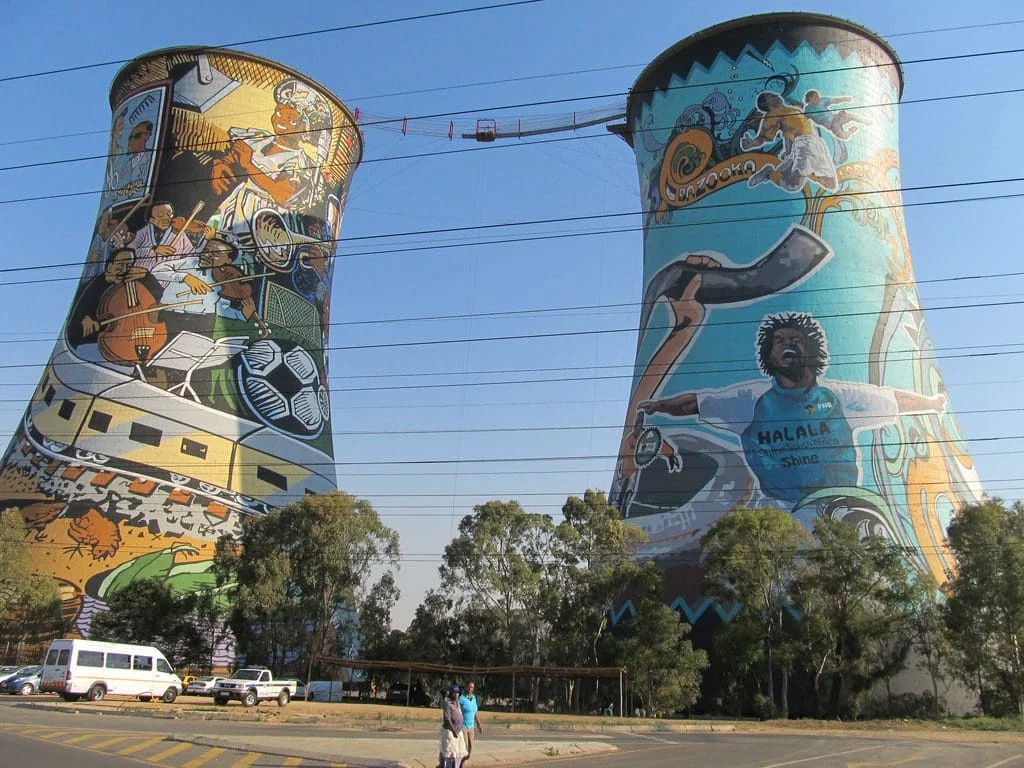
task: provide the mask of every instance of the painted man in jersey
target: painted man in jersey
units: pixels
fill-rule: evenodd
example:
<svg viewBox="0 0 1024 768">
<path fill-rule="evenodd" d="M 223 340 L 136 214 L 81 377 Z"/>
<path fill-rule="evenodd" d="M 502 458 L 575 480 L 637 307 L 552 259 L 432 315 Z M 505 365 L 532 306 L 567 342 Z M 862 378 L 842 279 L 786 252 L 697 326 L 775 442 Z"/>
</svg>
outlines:
<svg viewBox="0 0 1024 768">
<path fill-rule="evenodd" d="M 762 493 L 790 509 L 811 493 L 827 488 L 856 486 L 860 483 L 855 432 L 861 429 L 875 429 L 895 422 L 899 416 L 910 413 L 941 412 L 947 403 L 943 395 L 930 397 L 914 392 L 856 382 L 837 381 L 822 378 L 828 363 L 827 341 L 820 324 L 807 313 L 783 313 L 766 316 L 757 333 L 758 364 L 768 379 L 744 382 L 727 388 L 640 401 L 637 409 L 647 414 L 662 413 L 679 417 L 694 416 L 713 427 L 739 434 L 746 462 L 758 480 Z"/>
</svg>

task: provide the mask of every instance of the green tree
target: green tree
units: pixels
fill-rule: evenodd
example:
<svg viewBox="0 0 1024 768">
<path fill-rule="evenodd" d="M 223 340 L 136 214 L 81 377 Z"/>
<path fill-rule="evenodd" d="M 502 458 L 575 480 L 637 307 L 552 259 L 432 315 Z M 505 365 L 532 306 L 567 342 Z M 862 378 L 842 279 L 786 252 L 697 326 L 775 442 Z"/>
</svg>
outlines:
<svg viewBox="0 0 1024 768">
<path fill-rule="evenodd" d="M 644 702 L 646 710 L 653 716 L 668 715 L 693 705 L 698 698 L 703 671 L 708 667 L 707 654 L 702 650 L 694 650 L 688 636 L 691 627 L 677 614 L 656 597 L 640 597 L 636 603 L 636 617 L 622 646 L 622 658 L 628 670 L 631 683 Z"/>
<path fill-rule="evenodd" d="M 375 587 L 393 576 L 391 568 L 397 568 L 399 556 L 398 535 L 384 524 L 368 501 L 340 492 L 304 496 L 301 500 L 260 517 L 248 517 L 239 539 L 224 536 L 218 541 L 214 567 L 221 583 L 233 583 L 231 623 L 239 648 L 252 663 L 266 663 L 280 672 L 289 665 L 297 672 L 310 674 L 314 658 L 319 655 L 344 655 L 349 650 L 341 646 L 350 612 L 360 610 L 375 593 Z M 296 655 L 305 668 L 288 664 Z"/>
<path fill-rule="evenodd" d="M 934 710 L 932 714 L 937 718 L 942 716 L 944 708 L 939 686 L 948 668 L 952 651 L 944 621 L 944 609 L 945 601 L 935 581 L 929 576 L 921 575 L 918 584 L 918 596 L 915 604 L 910 626 L 912 646 L 918 657 L 916 664 L 917 668 L 928 673 L 932 684 Z M 949 688 L 946 683 L 943 693 Z"/>
<path fill-rule="evenodd" d="M 842 692 L 848 692 L 853 710 L 873 685 L 891 675 L 894 666 L 903 666 L 910 644 L 880 652 L 882 638 L 889 634 L 907 637 L 906 629 L 914 610 L 915 588 L 911 569 L 900 551 L 878 536 L 861 537 L 858 528 L 848 521 L 819 517 L 813 527 L 817 544 L 807 552 L 808 571 L 799 579 L 795 590 L 812 647 L 826 650 L 812 661 L 831 674 L 827 717 L 839 717 Z"/>
<path fill-rule="evenodd" d="M 1017 501 L 1008 507 L 1002 500 L 994 499 L 976 505 L 966 506 L 956 515 L 949 527 L 949 543 L 957 562 L 957 573 L 947 585 L 948 600 L 946 604 L 945 619 L 960 665 L 960 675 L 965 682 L 978 689 L 986 713 L 1010 713 L 1024 718 L 1024 564 L 1024 505 Z"/>
<path fill-rule="evenodd" d="M 3 657 L 12 657 L 19 664 L 26 645 L 35 645 L 67 631 L 68 624 L 62 615 L 57 585 L 53 578 L 32 572 L 25 541 L 26 531 L 20 510 L 8 509 L 0 513 L 0 636 L 4 645 Z"/>
<path fill-rule="evenodd" d="M 562 507 L 563 519 L 555 528 L 552 544 L 552 577 L 547 583 L 552 591 L 545 602 L 549 623 L 559 629 L 550 638 L 549 659 L 551 663 L 567 666 L 601 665 L 598 651 L 601 637 L 608 630 L 613 604 L 636 578 L 639 569 L 635 554 L 646 537 L 640 529 L 621 520 L 618 510 L 608 503 L 603 491 L 587 490 L 582 499 L 571 495 Z M 568 681 L 566 705 L 573 704 L 574 681 Z"/>
<path fill-rule="evenodd" d="M 210 668 L 214 638 L 204 627 L 208 614 L 213 611 L 214 597 L 210 592 L 177 594 L 170 586 L 158 578 L 133 583 L 108 596 L 108 611 L 95 617 L 90 629 L 90 639 L 151 645 L 161 649 L 174 667 Z"/>
<path fill-rule="evenodd" d="M 705 594 L 724 603 L 741 603 L 744 619 L 760 628 L 759 640 L 762 645 L 767 697 L 782 717 L 788 717 L 788 684 L 792 654 L 789 648 L 780 648 L 785 641 L 784 619 L 793 602 L 789 590 L 802 571 L 802 552 L 811 541 L 803 527 L 788 513 L 776 508 L 749 509 L 740 508 L 718 519 L 701 541 L 706 567 Z M 774 673 L 778 667 L 783 674 L 776 703 Z M 749 652 L 742 652 L 740 658 L 749 658 Z"/>
<path fill-rule="evenodd" d="M 459 535 L 446 546 L 440 571 L 442 583 L 459 584 L 460 590 L 454 601 L 480 604 L 494 612 L 499 620 L 512 663 L 539 662 L 548 627 L 544 603 L 551 593 L 547 581 L 551 578 L 550 559 L 554 524 L 549 516 L 525 512 L 517 501 L 490 501 L 474 507 L 474 513 L 463 518 L 459 525 Z"/>
</svg>

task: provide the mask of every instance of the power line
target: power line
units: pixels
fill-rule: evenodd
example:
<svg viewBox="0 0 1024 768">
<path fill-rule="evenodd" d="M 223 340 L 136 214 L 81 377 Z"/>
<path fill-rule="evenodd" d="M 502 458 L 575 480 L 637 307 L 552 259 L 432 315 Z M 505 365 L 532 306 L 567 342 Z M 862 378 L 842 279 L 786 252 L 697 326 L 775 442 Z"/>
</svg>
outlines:
<svg viewBox="0 0 1024 768">
<path fill-rule="evenodd" d="M 338 321 L 329 323 L 326 327 L 341 327 L 469 319 L 498 318 L 555 313 L 574 313 L 597 310 L 597 314 L 611 314 L 599 312 L 606 309 L 640 309 L 652 302 L 639 301 L 607 304 L 571 305 L 515 310 L 388 318 L 372 320 Z M 917 279 L 915 285 L 1020 277 L 1024 275 L 1024 271 L 997 273 L 978 273 L 939 278 Z M 786 292 L 787 296 L 833 291 L 844 292 L 868 288 L 884 288 L 887 283 L 865 283 L 858 285 L 792 289 Z M 616 367 L 625 366 L 583 366 L 576 368 L 559 367 L 548 369 L 513 369 L 476 372 L 457 372 L 463 375 L 469 373 L 509 373 L 544 370 L 567 370 Z M 33 339 L 0 339 L 0 344 L 31 343 L 54 343 L 59 337 L 46 336 Z M 448 375 L 447 372 L 438 373 L 419 372 L 412 374 L 386 374 L 392 376 Z M 332 379 L 375 377 L 379 374 L 370 373 L 357 376 L 332 375 Z M 7 271 L 17 271 L 19 268 L 0 269 L 0 273 Z M 45 266 L 31 266 L 22 269 L 41 269 Z M 973 298 L 984 298 L 987 296 L 976 296 Z"/>
<path fill-rule="evenodd" d="M 527 146 L 612 137 L 607 133 L 507 144 L 499 142 L 480 147 L 472 147 L 455 150 L 425 152 L 421 153 L 330 164 L 331 168 L 349 165 L 353 166 L 493 150 L 513 146 Z M 847 111 L 854 111 L 974 98 L 1009 95 L 1024 92 L 1024 88 L 1009 89 L 937 96 L 860 105 L 850 105 L 846 107 Z M 2 167 L 0 171 L 18 170 L 126 156 L 125 152 L 34 162 Z M 386 118 L 375 121 L 359 123 L 362 128 L 399 122 L 409 119 L 418 120 L 464 114 L 473 114 L 515 107 L 532 106 L 528 104 L 469 110 L 410 118 Z M 95 190 L 0 200 L 0 204 L 10 204 L 102 194 L 113 190 L 103 188 Z M 212 140 L 192 145 L 179 145 L 174 147 L 174 151 L 214 149 L 223 146 L 223 141 Z M 159 188 L 212 181 L 212 177 L 205 176 L 163 182 Z M 295 170 L 321 170 L 326 164 L 304 166 Z M 345 126 L 333 126 L 316 131 L 321 132 L 334 132 L 340 130 Z M 251 178 L 253 174 L 234 174 L 233 179 Z M 804 114 L 828 113 L 827 107 Z M 283 136 L 309 132 L 292 131 L 279 134 Z M 597 97 L 578 97 L 562 101 L 572 101 Z M 650 130 L 671 128 L 673 126 L 659 126 Z M 672 88 L 693 87 L 697 86 L 672 86 Z M 164 151 L 156 148 L 147 151 Z M 727 81 L 732 85 L 738 81 Z"/>
<path fill-rule="evenodd" d="M 306 31 L 251 39 L 209 47 L 210 51 L 260 43 L 302 38 L 342 31 L 346 31 L 428 19 L 453 16 L 477 12 L 539 3 L 544 0 L 510 0 L 504 3 L 428 13 L 410 16 Z M 134 59 L 113 60 L 0 77 L 0 83 L 27 79 L 117 65 L 127 63 Z"/>
<path fill-rule="evenodd" d="M 399 459 L 347 461 L 305 461 L 302 466 L 307 469 L 322 467 L 432 465 L 508 463 L 538 463 L 601 460 L 628 458 L 631 454 L 614 453 L 561 456 L 527 456 L 481 457 L 446 459 Z M 889 441 L 884 444 L 888 447 L 902 446 L 917 447 L 923 444 L 932 445 L 997 442 L 1024 439 L 1024 434 L 979 437 L 931 438 L 927 440 Z M 161 463 L 160 468 L 170 471 L 181 469 L 186 473 L 196 469 L 195 462 L 180 463 Z M 203 462 L 203 469 L 226 468 L 233 466 L 252 466 L 252 463 Z M 258 463 L 266 467 L 282 466 L 287 467 L 295 466 L 295 462 L 290 462 L 268 458 Z M 702 451 L 702 455 L 714 455 L 733 456 L 738 452 L 736 448 Z M 829 449 L 864 448 L 860 443 L 830 445 Z"/>
<path fill-rule="evenodd" d="M 857 111 L 982 97 L 1011 95 L 1024 92 L 1024 87 L 991 91 L 980 91 L 956 94 L 845 106 L 846 111 Z M 355 166 L 403 160 L 489 150 L 507 146 L 523 146 L 519 144 L 494 143 L 481 147 L 473 147 L 456 150 L 437 151 L 381 158 L 363 159 L 329 164 L 333 167 Z M 91 161 L 127 157 L 131 153 L 127 151 L 30 162 L 0 167 L 0 171 L 20 170 Z M 220 148 L 227 140 L 210 140 L 192 144 L 180 144 L 172 148 L 176 153 L 186 150 L 199 151 Z M 383 117 L 378 120 L 362 121 L 358 124 L 362 128 L 371 127 L 409 120 L 421 120 L 426 118 L 405 118 Z M 566 137 L 556 140 L 534 141 L 527 144 L 540 144 L 582 140 L 593 138 L 607 138 L 611 135 L 605 132 L 600 134 Z M 189 179 L 166 182 L 160 187 L 209 181 L 212 177 L 197 177 Z M 814 110 L 804 110 L 804 115 L 827 114 L 831 112 L 827 107 Z M 322 169 L 326 164 L 304 166 L 293 169 L 314 171 Z M 310 131 L 287 131 L 278 136 L 305 135 Z M 674 125 L 651 126 L 648 131 L 673 129 Z M 315 130 L 315 132 L 334 132 L 342 127 L 333 127 Z M 251 178 L 252 174 L 237 174 L 234 179 Z M 166 151 L 155 146 L 151 152 Z M 100 189 L 100 193 L 113 191 L 109 189 Z M 474 112 L 487 110 L 468 110 Z"/>
<path fill-rule="evenodd" d="M 611 229 L 574 231 L 521 236 L 506 239 L 439 242 L 423 246 L 415 246 L 336 254 L 334 258 L 351 258 L 356 256 L 377 255 L 501 244 L 642 231 L 643 226 Z M 413 231 L 322 240 L 318 242 L 329 243 L 353 242 L 357 240 L 372 240 L 518 227 L 645 215 L 650 212 L 631 211 L 625 212 L 584 215 Z M 1003 178 L 890 188 L 875 190 L 830 193 L 821 197 L 823 201 L 838 198 L 862 197 L 893 193 L 904 193 L 1023 182 L 1024 177 L 1005 177 Z M 901 203 L 862 207 L 859 211 L 880 210 L 1018 198 L 1024 193 Z M 662 229 L 698 227 L 725 224 L 796 218 L 795 214 L 788 213 L 738 218 L 679 222 L 660 225 Z M 765 200 L 712 203 L 692 209 L 703 211 L 741 207 L 745 209 L 763 205 L 792 204 L 792 198 L 774 198 Z M 75 267 L 87 265 L 87 260 L 61 263 L 0 268 L 0 273 L 29 272 L 36 270 Z M 9 286 L 77 280 L 82 276 L 69 276 L 25 281 L 6 281 L 1 285 Z M 821 216 L 856 212 L 840 208 L 823 211 Z"/>
<path fill-rule="evenodd" d="M 548 339 L 638 332 L 635 327 L 622 328 L 474 337 L 331 346 L 322 348 L 315 351 L 342 351 L 380 349 L 518 340 Z M 415 385 L 396 387 L 339 389 L 334 391 L 356 391 L 402 389 L 424 389 L 457 386 L 474 386 L 523 383 L 543 383 L 559 381 L 592 380 L 599 378 L 625 378 L 622 376 L 547 379 L 524 382 L 515 381 L 472 383 L 456 385 Z M 1017 306 L 1024 304 L 1024 299 L 999 302 L 981 302 L 931 307 L 930 312 L 949 310 Z M 816 315 L 816 319 L 836 319 L 848 317 L 877 316 L 894 313 L 901 314 L 907 312 L 905 308 L 885 310 L 876 310 Z M 709 327 L 759 324 L 764 321 L 760 317 L 704 323 L 698 327 Z M 942 356 L 947 359 L 960 358 L 988 357 L 1021 354 L 1024 350 L 996 352 L 975 352 L 958 355 Z M 35 368 L 47 363 L 16 363 L 12 364 L 0 364 L 0 369 Z M 879 360 L 934 359 L 930 356 L 918 356 L 907 358 L 878 357 Z M 77 368 L 81 361 L 65 363 L 53 363 L 54 368 L 65 367 Z M 716 369 L 716 372 L 745 372 L 751 369 L 747 366 L 739 369 Z M 643 333 L 658 330 L 671 330 L 671 326 L 649 326 Z M 832 365 L 862 364 L 866 361 L 840 361 Z"/>
<path fill-rule="evenodd" d="M 626 69 L 639 69 L 646 66 L 648 62 L 641 63 L 594 67 L 568 71 L 506 78 L 392 92 L 383 94 L 354 96 L 347 100 L 353 102 L 368 101 L 399 96 L 415 95 L 503 84 L 571 76 Z M 883 34 L 882 38 L 890 38 L 972 30 L 986 28 L 1011 26 L 1024 23 L 1024 19 L 968 25 L 960 25 L 948 27 Z M 0 146 L 74 138 L 90 135 L 105 135 L 110 133 L 107 128 L 94 130 L 7 141 L 0 141 Z M 246 116 L 258 113 L 252 112 L 230 113 L 224 117 Z"/>
<path fill-rule="evenodd" d="M 587 376 L 430 384 L 352 387 L 331 387 L 332 394 L 339 393 L 443 389 L 471 387 L 580 382 L 635 379 L 635 374 L 600 375 Z M 858 352 L 839 353 L 831 357 L 855 358 L 850 360 L 830 360 L 829 369 L 847 365 L 864 366 L 876 362 L 895 363 L 911 361 L 938 360 L 1015 355 L 1024 354 L 1024 349 L 986 352 L 978 351 L 962 354 L 927 354 L 904 352 L 899 356 L 889 353 L 875 355 Z M 707 361 L 691 361 L 655 366 L 648 373 L 663 375 L 674 369 L 691 376 L 712 373 L 739 373 L 760 376 L 760 369 L 757 361 L 744 358 Z M 1023 346 L 1024 342 L 989 345 L 966 345 L 931 349 L 931 351 L 1000 349 L 1009 346 Z M 80 382 L 60 379 L 61 385 L 73 390 L 77 387 L 87 386 L 91 381 Z M 166 400 L 167 394 L 134 395 L 132 401 L 151 399 Z M 435 374 L 396 374 L 402 376 L 439 375 L 460 376 L 471 375 L 471 371 Z M 366 374 L 355 378 L 388 378 L 391 374 Z M 35 386 L 32 382 L 24 383 L 4 383 L 0 386 Z M 0 402 L 24 402 L 23 398 L 0 398 Z M 722 364 L 743 363 L 739 368 L 721 368 Z M 18 364 L 4 367 L 35 367 L 34 364 Z M 695 370 L 695 366 L 710 366 L 711 370 Z M 77 369 L 79 363 L 59 363 Z M 590 370 L 591 366 L 582 366 L 577 370 Z M 485 371 L 475 375 L 489 375 Z M 522 372 L 533 372 L 527 368 Z"/>
</svg>

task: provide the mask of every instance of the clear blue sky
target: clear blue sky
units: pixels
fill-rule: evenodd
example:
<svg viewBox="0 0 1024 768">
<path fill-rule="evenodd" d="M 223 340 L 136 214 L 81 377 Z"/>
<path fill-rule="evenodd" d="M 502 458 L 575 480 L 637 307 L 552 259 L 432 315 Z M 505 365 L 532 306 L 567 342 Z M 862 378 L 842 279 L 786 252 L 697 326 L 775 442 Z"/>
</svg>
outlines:
<svg viewBox="0 0 1024 768">
<path fill-rule="evenodd" d="M 243 46 L 248 51 L 278 60 L 316 79 L 362 113 L 363 121 L 409 116 L 409 135 L 366 125 L 364 163 L 353 180 L 335 275 L 331 363 L 336 454 L 340 488 L 369 499 L 402 539 L 401 600 L 392 620 L 404 629 L 427 588 L 436 583 L 439 556 L 463 515 L 488 498 L 518 498 L 528 510 L 556 514 L 567 495 L 609 485 L 630 385 L 641 291 L 642 248 L 637 175 L 629 147 L 599 127 L 559 142 L 511 141 L 487 145 L 441 137 L 450 117 L 414 118 L 454 113 L 457 133 L 479 118 L 538 118 L 619 103 L 644 65 L 677 40 L 727 18 L 781 9 L 769 1 L 699 4 L 653 0 L 630 4 L 608 0 L 547 0 L 532 5 Z M 887 37 L 907 64 L 901 142 L 903 184 L 908 187 L 1024 177 L 1017 141 L 1024 118 L 1024 93 L 916 103 L 920 99 L 1023 87 L 1024 53 L 917 63 L 915 59 L 1019 48 L 1024 16 L 1019 4 L 994 0 L 962 3 L 909 0 L 899 3 L 805 2 L 799 9 L 850 17 Z M 1020 199 L 907 208 L 910 241 L 930 329 L 965 436 L 978 440 L 1024 434 L 1024 411 L 981 412 L 1021 408 L 1021 305 L 936 311 L 941 306 L 1013 301 L 1022 295 L 1024 276 L 936 283 L 945 278 L 1024 271 L 1016 227 L 1024 213 Z M 0 77 L 130 57 L 167 46 L 223 43 L 480 5 L 470 1 L 364 3 L 181 2 L 152 5 L 111 0 L 102 6 L 69 1 L 8 4 L 4 11 L 5 55 Z M 110 121 L 107 92 L 115 66 L 0 83 L 4 111 L 0 166 L 105 154 Z M 9 367 L 0 368 L 0 440 L 6 443 L 25 406 L 67 310 L 78 268 L 6 273 L 0 285 L 0 356 Z M 84 259 L 99 199 L 95 195 L 0 205 L 2 267 L 36 266 Z M 0 173 L 0 200 L 100 188 L 104 161 L 96 160 Z M 1012 499 L 1022 496 L 1024 440 L 1002 439 L 970 443 L 988 493 Z M 633 212 L 632 216 L 438 235 L 381 238 L 410 231 Z M 906 202 L 1024 193 L 1021 182 L 906 193 Z M 614 329 L 602 334 L 353 350 L 349 346 Z M 607 229 L 630 231 L 486 245 L 479 242 L 548 234 L 593 233 Z M 485 458 L 593 456 L 576 460 L 480 462 Z M 540 106 L 503 106 L 593 96 L 602 98 Z M 522 314 L 522 310 L 598 306 L 602 309 Z M 993 22 L 1019 22 L 974 29 L 912 33 Z M 442 315 L 458 318 L 366 324 Z M 372 464 L 420 459 L 442 464 Z M 78 137 L 13 143 L 75 132 Z M 547 377 L 569 381 L 521 383 Z"/>
</svg>

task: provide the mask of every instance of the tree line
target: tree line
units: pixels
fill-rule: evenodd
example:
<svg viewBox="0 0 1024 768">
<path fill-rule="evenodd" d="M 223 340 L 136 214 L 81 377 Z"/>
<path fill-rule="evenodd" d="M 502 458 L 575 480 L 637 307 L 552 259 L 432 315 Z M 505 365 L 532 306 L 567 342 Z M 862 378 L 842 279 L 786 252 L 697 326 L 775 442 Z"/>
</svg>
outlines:
<svg viewBox="0 0 1024 768">
<path fill-rule="evenodd" d="M 703 594 L 739 612 L 694 647 L 689 625 L 666 605 L 659 565 L 637 559 L 644 537 L 596 490 L 566 499 L 560 519 L 527 511 L 515 500 L 486 501 L 460 521 L 457 534 L 443 551 L 438 587 L 429 591 L 405 631 L 390 628 L 401 556 L 398 537 L 367 501 L 341 492 L 316 495 L 245 522 L 239 537 L 221 537 L 214 558 L 217 588 L 178 593 L 158 580 L 135 582 L 108 597 L 109 611 L 95 618 L 90 636 L 160 645 L 176 665 L 209 668 L 214 646 L 230 632 L 240 657 L 301 678 L 334 676 L 338 671 L 316 661 L 329 656 L 474 666 L 625 667 L 636 705 L 650 716 L 696 711 L 773 716 L 855 717 L 866 714 L 941 716 L 950 688 L 975 693 L 982 714 L 1024 716 L 1024 506 L 995 499 L 959 510 L 949 526 L 947 544 L 958 566 L 942 586 L 913 568 L 906 551 L 841 519 L 818 518 L 810 532 L 785 511 L 769 508 L 736 510 L 712 524 L 702 540 Z M 0 629 L 8 646 L 67 631 L 53 579 L 32 574 L 24 550 L 25 529 L 18 515 L 10 509 L 0 519 Z M 602 711 L 617 695 L 607 683 L 538 678 L 504 695 L 567 711 Z M 893 680 L 909 670 L 928 682 L 918 694 L 894 695 Z"/>
</svg>

